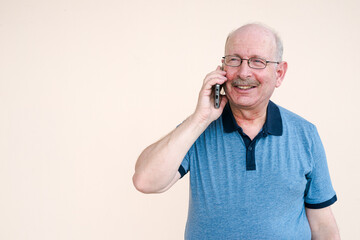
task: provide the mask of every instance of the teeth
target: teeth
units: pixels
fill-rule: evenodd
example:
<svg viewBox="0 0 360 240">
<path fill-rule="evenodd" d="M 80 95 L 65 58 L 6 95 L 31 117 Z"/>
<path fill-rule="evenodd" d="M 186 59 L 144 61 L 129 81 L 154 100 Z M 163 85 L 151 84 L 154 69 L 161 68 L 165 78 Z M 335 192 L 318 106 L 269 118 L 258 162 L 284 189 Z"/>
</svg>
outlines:
<svg viewBox="0 0 360 240">
<path fill-rule="evenodd" d="M 252 86 L 237 86 L 237 88 L 244 90 L 252 88 Z"/>
</svg>

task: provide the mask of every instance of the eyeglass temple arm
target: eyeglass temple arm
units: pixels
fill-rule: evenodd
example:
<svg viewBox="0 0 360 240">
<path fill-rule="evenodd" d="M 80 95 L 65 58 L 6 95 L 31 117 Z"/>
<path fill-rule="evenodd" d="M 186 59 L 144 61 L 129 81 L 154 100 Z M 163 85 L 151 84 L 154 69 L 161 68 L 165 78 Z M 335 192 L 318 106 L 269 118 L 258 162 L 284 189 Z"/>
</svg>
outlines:
<svg viewBox="0 0 360 240">
<path fill-rule="evenodd" d="M 265 62 L 268 63 L 274 63 L 279 64 L 281 62 L 268 61 Z"/>
</svg>

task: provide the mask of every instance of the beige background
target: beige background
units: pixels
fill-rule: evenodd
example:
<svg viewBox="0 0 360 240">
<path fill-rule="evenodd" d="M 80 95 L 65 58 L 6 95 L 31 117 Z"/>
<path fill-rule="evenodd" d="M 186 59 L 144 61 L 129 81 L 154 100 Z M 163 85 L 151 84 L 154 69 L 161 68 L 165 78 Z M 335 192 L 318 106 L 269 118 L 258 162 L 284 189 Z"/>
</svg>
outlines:
<svg viewBox="0 0 360 240">
<path fill-rule="evenodd" d="M 331 175 L 339 200 L 333 207 L 343 239 L 360 239 L 359 217 L 360 211 L 359 154 L 360 114 L 359 105 L 360 33 L 359 0 L 292 1 L 260 0 L 256 1 L 234 0 L 230 1 L 196 0 L 179 1 L 159 0 L 155 1 L 75 0 L 56 1 L 52 0 L 0 0 L 0 240 L 45 239 L 182 239 L 186 221 L 188 201 L 188 176 L 166 193 L 159 195 L 146 195 L 136 192 L 131 181 L 135 162 L 142 149 L 171 130 L 193 111 L 204 76 L 220 63 L 227 33 L 242 24 L 254 21 L 261 21 L 275 28 L 283 39 L 285 48 L 284 57 L 290 66 L 282 86 L 274 93 L 273 101 L 297 113 L 316 124 L 326 148 Z"/>
</svg>

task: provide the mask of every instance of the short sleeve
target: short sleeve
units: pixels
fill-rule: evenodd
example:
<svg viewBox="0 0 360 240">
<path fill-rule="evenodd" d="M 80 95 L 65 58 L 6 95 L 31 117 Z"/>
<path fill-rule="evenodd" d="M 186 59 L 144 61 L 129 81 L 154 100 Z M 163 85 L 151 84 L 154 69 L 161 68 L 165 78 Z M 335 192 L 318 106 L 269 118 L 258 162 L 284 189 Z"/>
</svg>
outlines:
<svg viewBox="0 0 360 240">
<path fill-rule="evenodd" d="M 337 201 L 337 197 L 332 185 L 331 181 L 324 148 L 319 135 L 315 126 L 313 126 L 310 149 L 311 153 L 312 170 L 306 175 L 307 181 L 307 186 L 305 194 L 305 207 L 309 208 L 318 209 L 326 207 L 331 205 Z"/>
<path fill-rule="evenodd" d="M 190 152 L 192 148 L 192 146 L 185 156 L 181 164 L 178 169 L 178 173 L 179 172 L 181 176 L 180 175 L 180 179 L 185 175 L 186 175 L 189 170 L 190 166 L 189 168 L 190 160 Z M 182 123 L 177 126 L 177 127 L 181 125 Z"/>
<path fill-rule="evenodd" d="M 187 154 L 185 156 L 178 170 L 178 172 L 179 172 L 181 176 L 180 178 L 181 178 L 185 175 L 186 175 L 190 168 L 190 149 Z"/>
</svg>

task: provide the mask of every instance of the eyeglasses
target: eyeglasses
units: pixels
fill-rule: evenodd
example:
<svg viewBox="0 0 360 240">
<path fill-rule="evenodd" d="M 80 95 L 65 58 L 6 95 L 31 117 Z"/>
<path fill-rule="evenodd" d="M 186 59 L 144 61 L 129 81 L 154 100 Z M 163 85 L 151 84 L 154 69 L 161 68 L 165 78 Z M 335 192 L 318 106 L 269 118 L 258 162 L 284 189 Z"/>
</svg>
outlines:
<svg viewBox="0 0 360 240">
<path fill-rule="evenodd" d="M 243 60 L 245 60 L 248 62 L 248 66 L 251 68 L 256 69 L 262 69 L 266 68 L 267 64 L 270 63 L 274 63 L 278 64 L 281 62 L 268 61 L 264 59 L 256 57 L 254 57 L 247 59 L 243 59 L 237 56 L 231 55 L 225 55 L 227 56 L 223 57 L 224 61 L 224 64 L 231 67 L 237 67 L 241 65 Z"/>
</svg>

